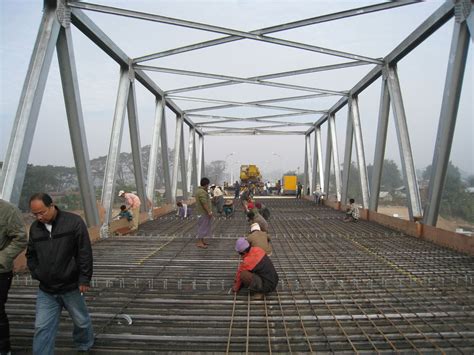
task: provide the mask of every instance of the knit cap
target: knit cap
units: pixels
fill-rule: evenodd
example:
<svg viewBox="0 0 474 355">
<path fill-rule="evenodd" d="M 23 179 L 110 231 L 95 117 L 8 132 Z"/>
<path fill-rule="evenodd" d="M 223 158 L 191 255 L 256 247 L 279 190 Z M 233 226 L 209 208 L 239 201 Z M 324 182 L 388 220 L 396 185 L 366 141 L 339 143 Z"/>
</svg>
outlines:
<svg viewBox="0 0 474 355">
<path fill-rule="evenodd" d="M 248 241 L 243 237 L 241 237 L 237 239 L 235 246 L 235 250 L 239 253 L 240 253 L 246 250 L 250 245 Z"/>
</svg>

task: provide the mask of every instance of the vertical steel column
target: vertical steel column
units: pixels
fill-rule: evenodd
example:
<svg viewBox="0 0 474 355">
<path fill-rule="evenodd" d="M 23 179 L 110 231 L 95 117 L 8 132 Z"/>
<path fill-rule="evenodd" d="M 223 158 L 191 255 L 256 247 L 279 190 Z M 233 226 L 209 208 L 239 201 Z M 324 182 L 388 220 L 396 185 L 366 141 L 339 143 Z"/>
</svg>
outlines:
<svg viewBox="0 0 474 355">
<path fill-rule="evenodd" d="M 168 147 L 168 141 L 166 121 L 166 106 L 165 104 L 166 102 L 163 98 L 163 113 L 161 131 L 161 143 L 162 165 L 164 178 L 165 188 L 165 193 L 167 203 L 172 203 L 172 184 L 171 180 L 170 167 Z"/>
<path fill-rule="evenodd" d="M 199 186 L 201 178 L 203 177 L 203 136 L 198 134 L 198 144 L 197 159 L 196 163 L 197 181 L 198 186 Z"/>
<path fill-rule="evenodd" d="M 181 138 L 183 127 L 183 118 L 181 115 L 177 115 L 176 118 L 175 142 L 174 149 L 174 155 L 173 168 L 171 186 L 171 204 L 176 205 L 176 200 L 178 184 L 178 178 L 180 159 Z"/>
<path fill-rule="evenodd" d="M 323 162 L 322 151 L 322 145 L 321 128 L 319 125 L 315 130 L 315 151 L 317 152 L 319 181 L 321 192 L 327 192 L 325 188 L 329 185 L 325 185 L 324 176 Z"/>
<path fill-rule="evenodd" d="M 189 141 L 188 150 L 187 173 L 187 191 L 192 194 L 193 191 L 196 186 L 196 178 L 195 180 L 196 172 L 196 162 L 195 139 L 195 127 L 189 127 Z"/>
<path fill-rule="evenodd" d="M 353 96 L 350 101 L 350 106 L 352 113 L 351 112 L 353 126 L 353 130 L 355 141 L 356 150 L 359 172 L 362 195 L 363 208 L 368 208 L 369 204 L 369 190 L 366 165 L 365 156 L 362 133 L 359 110 L 358 101 L 358 96 Z"/>
<path fill-rule="evenodd" d="M 469 35 L 466 22 L 460 23 L 456 21 L 454 27 L 447 72 L 438 129 L 437 137 L 434 151 L 428 198 L 424 219 L 426 224 L 435 226 L 438 218 L 439 209 L 448 166 L 454 133 L 457 115 L 468 51 L 469 45 Z"/>
<path fill-rule="evenodd" d="M 379 110 L 378 124 L 375 148 L 373 169 L 369 209 L 374 211 L 378 211 L 378 205 L 381 183 L 383 166 L 386 146 L 386 142 L 389 118 L 390 102 L 390 97 L 388 89 L 387 80 L 383 75 L 382 79 L 380 105 Z"/>
<path fill-rule="evenodd" d="M 74 55 L 73 45 L 70 27 L 60 29 L 57 45 L 57 53 L 64 98 L 66 109 L 70 136 L 79 185 L 86 221 L 88 226 L 94 226 L 99 225 L 99 217 L 97 207 L 95 190 L 92 182 L 92 178 L 88 148 L 84 125 L 83 116 Z"/>
<path fill-rule="evenodd" d="M 317 167 L 319 162 L 318 160 L 317 143 L 317 136 L 316 131 L 317 127 L 316 124 L 314 129 L 313 148 L 313 159 L 312 163 L 313 169 L 311 173 L 311 178 L 313 189 L 311 192 L 312 194 L 315 189 L 318 183 L 318 181 L 317 177 L 318 171 Z"/>
<path fill-rule="evenodd" d="M 185 153 L 184 134 L 184 120 L 183 118 L 181 131 L 180 148 L 180 166 L 181 170 L 180 171 L 182 187 L 182 191 L 183 199 L 187 199 L 188 197 L 188 187 L 187 172 L 186 167 L 187 169 Z"/>
<path fill-rule="evenodd" d="M 342 178 L 342 192 L 341 201 L 344 205 L 347 203 L 349 180 L 351 165 L 352 154 L 353 136 L 353 128 L 352 111 L 351 109 L 352 101 L 349 97 L 348 104 L 347 120 L 346 131 L 345 148 Z"/>
<path fill-rule="evenodd" d="M 195 191 L 199 185 L 198 172 L 197 153 L 196 148 L 197 150 L 196 141 L 196 131 L 197 130 L 193 129 L 193 138 L 194 144 L 193 142 L 192 160 L 193 164 L 191 178 L 192 183 L 191 184 L 192 188 L 190 191 L 191 196 L 193 196 Z"/>
<path fill-rule="evenodd" d="M 5 157 L 0 178 L 0 197 L 17 205 L 19 202 L 27 167 L 28 159 L 31 149 L 34 134 L 45 86 L 53 54 L 56 44 L 60 27 L 54 8 L 45 7 L 35 44 L 24 83 L 9 143 Z"/>
<path fill-rule="evenodd" d="M 326 197 L 329 199 L 330 182 L 330 178 L 331 164 L 332 155 L 331 130 L 331 125 L 328 117 L 327 123 L 328 125 L 327 132 L 326 153 L 325 167 L 324 176 L 324 183 L 326 190 L 326 191 L 322 190 L 326 193 Z"/>
<path fill-rule="evenodd" d="M 148 215 L 150 220 L 153 220 L 153 209 L 155 205 L 155 200 L 154 196 L 156 181 L 156 175 L 158 164 L 158 154 L 160 146 L 160 140 L 162 125 L 162 121 L 164 121 L 165 99 L 157 97 L 155 103 L 155 117 L 153 129 L 152 140 L 149 157 L 147 177 L 147 184 L 146 191 L 147 199 L 149 203 Z"/>
<path fill-rule="evenodd" d="M 115 183 L 115 178 L 119 162 L 122 134 L 124 122 L 126 106 L 130 87 L 130 81 L 128 72 L 128 68 L 120 68 L 120 78 L 117 96 L 112 128 L 109 148 L 104 176 L 101 204 L 105 209 L 104 221 L 100 233 L 102 239 L 108 237 L 108 224 L 112 217 L 112 211 L 114 199 Z"/>
<path fill-rule="evenodd" d="M 305 135 L 305 154 L 304 175 L 304 179 L 303 183 L 304 187 L 303 195 L 305 194 L 309 186 L 310 191 L 310 195 L 313 190 L 312 179 L 313 172 L 312 159 L 311 145 L 310 140 L 310 135 Z"/>
<path fill-rule="evenodd" d="M 136 97 L 134 83 L 134 75 L 132 71 L 130 71 L 130 84 L 127 108 L 129 125 L 131 148 L 134 169 L 134 173 L 138 197 L 142 201 L 140 209 L 142 211 L 146 211 L 146 200 L 145 185 L 141 152 L 141 148 L 138 117 L 136 106 Z"/>
<path fill-rule="evenodd" d="M 199 143 L 200 145 L 200 162 L 199 162 L 201 174 L 201 179 L 203 176 L 204 178 L 206 173 L 205 170 L 205 165 L 204 146 L 204 136 L 202 135 L 201 134 Z"/>
<path fill-rule="evenodd" d="M 399 147 L 401 158 L 401 163 L 408 195 L 409 213 L 410 220 L 414 221 L 414 217 L 422 216 L 422 209 L 418 185 L 409 136 L 406 118 L 397 71 L 395 65 L 384 68 L 388 72 L 387 79 L 391 100 L 394 117 L 396 124 L 396 128 Z"/>
<path fill-rule="evenodd" d="M 337 140 L 337 133 L 335 119 L 335 114 L 330 114 L 328 119 L 331 130 L 330 129 L 331 135 L 331 141 L 333 161 L 335 178 L 336 188 L 336 198 L 339 203 L 341 200 L 341 175 L 339 159 Z"/>
</svg>

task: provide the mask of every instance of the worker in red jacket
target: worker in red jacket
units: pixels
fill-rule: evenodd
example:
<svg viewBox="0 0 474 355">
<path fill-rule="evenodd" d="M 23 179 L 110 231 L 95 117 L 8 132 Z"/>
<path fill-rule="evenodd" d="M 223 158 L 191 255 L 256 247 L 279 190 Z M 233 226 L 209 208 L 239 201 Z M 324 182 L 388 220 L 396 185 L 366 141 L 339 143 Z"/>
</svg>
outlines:
<svg viewBox="0 0 474 355">
<path fill-rule="evenodd" d="M 263 249 L 258 247 L 251 247 L 249 243 L 245 238 L 242 237 L 237 240 L 235 247 L 236 251 L 241 255 L 242 259 L 235 277 L 234 284 L 232 290 L 237 293 L 242 286 L 242 285 L 248 288 L 254 295 L 253 299 L 262 299 L 264 294 L 268 294 L 276 289 L 278 282 L 278 275 L 270 258 L 268 257 Z"/>
</svg>

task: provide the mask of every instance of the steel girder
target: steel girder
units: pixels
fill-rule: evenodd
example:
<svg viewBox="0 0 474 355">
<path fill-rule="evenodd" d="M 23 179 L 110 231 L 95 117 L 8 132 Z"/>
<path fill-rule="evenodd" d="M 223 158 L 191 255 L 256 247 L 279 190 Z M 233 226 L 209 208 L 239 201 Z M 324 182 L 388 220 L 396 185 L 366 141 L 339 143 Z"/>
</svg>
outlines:
<svg viewBox="0 0 474 355">
<path fill-rule="evenodd" d="M 353 137 L 353 126 L 352 111 L 349 106 L 347 116 L 346 133 L 345 140 L 344 159 L 342 177 L 342 188 L 341 201 L 343 204 L 347 203 L 349 180 L 350 174 L 352 153 Z"/>
<path fill-rule="evenodd" d="M 335 50 L 286 40 L 254 33 L 235 30 L 217 26 L 179 19 L 157 15 L 107 6 L 81 2 L 70 2 L 69 6 L 76 8 L 110 14 L 163 23 L 212 32 L 224 34 L 284 46 L 331 55 L 335 56 L 364 61 L 376 64 L 384 64 L 381 60 Z M 405 2 L 407 5 L 409 2 Z"/>
<path fill-rule="evenodd" d="M 22 188 L 26 172 L 27 165 L 42 99 L 50 66 L 60 29 L 60 25 L 57 19 L 54 9 L 45 7 L 42 19 L 29 65 L 27 74 L 22 91 L 11 135 L 4 162 L 0 179 L 0 195 L 2 199 L 9 201 L 15 204 L 19 203 Z"/>
<path fill-rule="evenodd" d="M 141 152 L 141 147 L 139 129 L 138 117 L 136 105 L 136 97 L 133 77 L 129 78 L 131 80 L 128 98 L 127 107 L 130 137 L 132 155 L 137 194 L 142 202 L 140 210 L 142 211 L 146 211 L 146 198 L 145 185 Z M 133 70 L 129 73 L 133 75 Z"/>
<path fill-rule="evenodd" d="M 99 225 L 99 218 L 96 200 L 96 195 L 92 180 L 89 155 L 84 123 L 75 63 L 73 45 L 70 27 L 60 29 L 57 45 L 57 53 L 64 98 L 72 147 L 84 212 L 86 221 L 88 226 L 94 226 Z"/>
<path fill-rule="evenodd" d="M 356 153 L 359 172 L 360 179 L 360 183 L 362 194 L 362 202 L 364 208 L 369 208 L 369 189 L 367 176 L 367 172 L 362 134 L 361 122 L 359 112 L 358 100 L 357 96 L 353 96 L 350 101 L 349 108 L 351 112 L 353 131 L 356 149 Z"/>
<path fill-rule="evenodd" d="M 192 194 L 198 186 L 197 181 L 197 176 L 196 167 L 197 163 L 196 148 L 196 134 L 194 128 L 189 128 L 189 136 L 188 151 L 187 174 L 187 191 Z"/>
<path fill-rule="evenodd" d="M 163 151 L 162 130 L 166 134 L 164 127 L 165 115 L 165 104 L 164 99 L 160 99 L 156 98 L 155 103 L 155 116 L 152 136 L 152 140 L 149 157 L 147 177 L 147 187 L 146 191 L 148 206 L 149 206 L 148 211 L 149 219 L 153 221 L 153 207 L 155 207 L 155 194 L 156 176 L 158 165 L 158 156 L 159 150 Z"/>
<path fill-rule="evenodd" d="M 376 140 L 374 155 L 374 162 L 373 166 L 371 190 L 369 209 L 377 212 L 382 175 L 382 171 L 385 153 L 389 117 L 390 103 L 390 97 L 385 76 L 382 80 L 380 101 L 378 121 Z"/>
<path fill-rule="evenodd" d="M 181 115 L 177 115 L 176 118 L 175 142 L 174 149 L 174 154 L 172 175 L 171 186 L 171 204 L 175 205 L 176 203 L 177 192 L 178 186 L 179 170 L 181 154 L 180 151 L 182 147 L 183 124 L 183 118 Z"/>
<path fill-rule="evenodd" d="M 361 15 L 384 10 L 397 6 L 402 6 L 417 2 L 415 1 L 399 1 L 397 2 L 377 4 L 343 11 L 339 12 L 293 22 L 261 29 L 249 32 L 252 34 L 259 35 L 294 29 L 300 27 L 317 24 L 349 17 Z M 161 58 L 167 56 L 183 53 L 189 51 L 201 49 L 211 46 L 242 40 L 243 38 L 239 36 L 229 36 L 221 38 L 174 49 L 140 57 L 134 59 L 134 62 L 141 62 Z"/>
<path fill-rule="evenodd" d="M 422 211 L 421 202 L 418 184 L 409 135 L 406 116 L 397 71 L 396 66 L 386 67 L 386 73 L 388 88 L 390 95 L 392 107 L 392 111 L 394 116 L 400 154 L 401 158 L 402 169 L 406 190 L 407 188 L 408 205 L 410 221 L 422 216 Z"/>
<path fill-rule="evenodd" d="M 313 161 L 311 149 L 311 144 L 310 135 L 306 135 L 305 138 L 305 150 L 304 173 L 304 179 L 303 183 L 304 189 L 303 194 L 306 194 L 307 189 L 309 188 L 310 194 L 312 193 L 313 189 L 313 178 L 312 180 L 313 172 Z"/>
<path fill-rule="evenodd" d="M 454 133 L 465 68 L 469 46 L 470 39 L 467 22 L 464 18 L 462 21 L 455 21 L 449 59 L 449 65 L 447 71 L 438 129 L 432 165 L 427 205 L 424 217 L 424 223 L 435 226 L 437 221 L 443 189 L 445 182 Z M 460 7 L 470 2 L 457 2 L 457 12 L 463 11 Z M 474 15 L 472 5 L 468 13 L 471 19 Z"/>
<path fill-rule="evenodd" d="M 103 224 L 101 228 L 101 238 L 108 238 L 108 225 L 112 218 L 112 211 L 115 194 L 115 179 L 118 169 L 122 136 L 125 117 L 126 108 L 131 84 L 128 70 L 121 68 L 113 122 L 109 147 L 107 158 L 102 191 L 101 203 L 105 210 L 105 214 Z"/>
</svg>

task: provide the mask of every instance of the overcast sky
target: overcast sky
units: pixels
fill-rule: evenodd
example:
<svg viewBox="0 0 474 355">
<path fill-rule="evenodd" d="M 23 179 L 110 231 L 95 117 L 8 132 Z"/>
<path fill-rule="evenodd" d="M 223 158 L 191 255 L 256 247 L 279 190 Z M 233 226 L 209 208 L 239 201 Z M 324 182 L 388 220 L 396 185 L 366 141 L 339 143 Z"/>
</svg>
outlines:
<svg viewBox="0 0 474 355">
<path fill-rule="evenodd" d="M 145 0 L 127 1 L 109 0 L 95 3 L 120 7 L 246 31 L 262 28 L 376 3 L 372 1 L 263 1 L 259 0 L 179 1 Z M 415 163 L 419 169 L 431 164 L 437 129 L 453 26 L 452 19 L 398 64 L 398 68 Z M 434 11 L 441 5 L 442 1 L 431 1 L 394 9 L 272 34 L 276 37 L 376 58 L 384 57 Z M 243 77 L 249 77 L 344 62 L 348 59 L 247 40 L 149 61 L 142 64 Z M 0 160 L 4 159 L 18 103 L 42 13 L 42 0 L 1 0 L 0 5 L 0 100 Z M 90 158 L 107 155 L 118 82 L 118 65 L 73 27 L 73 40 Z M 207 162 L 226 158 L 236 171 L 238 164 L 258 163 L 262 171 L 303 169 L 304 136 L 256 136 L 212 137 L 205 137 L 205 157 Z M 132 58 L 223 36 L 212 33 L 86 11 L 88 15 Z M 68 132 L 57 61 L 54 55 L 29 160 L 32 164 L 74 165 Z M 472 86 L 472 48 L 470 48 L 453 146 L 451 160 L 464 171 L 474 174 L 474 104 Z M 277 82 L 341 91 L 348 90 L 370 70 L 373 66 L 360 66 L 352 68 L 276 79 Z M 308 94 L 300 91 L 241 84 L 215 89 L 187 92 L 180 95 L 235 101 L 250 101 Z M 380 91 L 380 78 L 359 96 L 360 111 L 367 165 L 373 161 Z M 137 83 L 138 110 L 142 145 L 150 144 L 154 110 L 154 97 Z M 165 90 L 215 82 L 215 80 L 150 72 L 150 76 Z M 285 103 L 285 106 L 316 109 L 329 109 L 340 97 L 332 96 L 324 98 Z M 209 111 L 213 114 L 242 117 L 275 114 L 274 110 L 250 108 Z M 339 152 L 342 163 L 347 110 L 343 108 L 336 116 Z M 385 157 L 399 162 L 399 153 L 392 116 Z M 171 112 L 167 111 L 169 146 L 173 147 L 174 126 Z M 204 103 L 176 100 L 177 104 L 184 109 L 202 107 Z M 129 151 L 128 125 L 125 124 L 121 151 Z M 315 122 L 321 115 L 294 117 L 294 122 Z"/>
</svg>

